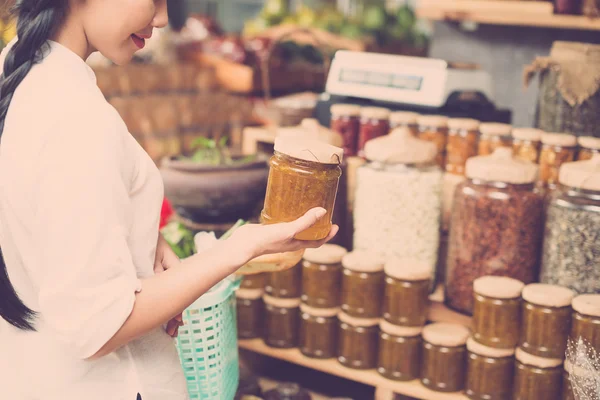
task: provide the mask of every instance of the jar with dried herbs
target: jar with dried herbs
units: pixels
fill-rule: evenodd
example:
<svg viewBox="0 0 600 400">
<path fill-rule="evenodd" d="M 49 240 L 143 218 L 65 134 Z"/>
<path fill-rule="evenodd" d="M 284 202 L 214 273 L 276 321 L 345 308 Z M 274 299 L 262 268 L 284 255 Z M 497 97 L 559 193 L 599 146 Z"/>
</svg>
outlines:
<svg viewBox="0 0 600 400">
<path fill-rule="evenodd" d="M 479 131 L 478 131 L 480 122 L 474 119 L 462 118 L 452 118 L 448 120 L 448 139 L 446 149 L 446 161 L 445 168 L 446 172 L 456 175 L 464 175 L 466 162 L 470 158 L 477 155 L 477 146 Z"/>
<path fill-rule="evenodd" d="M 301 315 L 301 319 L 299 339 L 299 348 L 302 353 L 308 357 L 325 359 L 335 357 L 337 353 L 338 320 L 339 308 L 316 308 L 310 307 L 305 304 L 300 304 Z"/>
<path fill-rule="evenodd" d="M 351 317 L 344 313 L 338 314 L 339 322 L 338 345 L 338 361 L 344 366 L 355 369 L 371 369 L 376 367 L 378 352 L 378 336 L 380 319 L 376 318 L 369 319 L 357 318 Z"/>
<path fill-rule="evenodd" d="M 347 254 L 347 250 L 338 245 L 326 244 L 316 249 L 307 249 L 304 254 L 304 258 L 302 272 L 302 301 L 310 307 L 321 308 L 330 308 L 339 307 L 340 303 L 340 294 L 342 275 L 342 259 Z"/>
<path fill-rule="evenodd" d="M 397 111 L 391 113 L 389 118 L 390 124 L 390 132 L 398 128 L 408 128 L 414 136 L 418 136 L 418 117 L 420 116 L 418 113 L 405 111 Z"/>
<path fill-rule="evenodd" d="M 422 340 L 421 335 L 422 327 L 404 327 L 393 325 L 386 321 L 381 321 L 380 326 L 377 371 L 383 376 L 388 379 L 400 381 L 411 381 L 420 377 L 420 370 L 422 347 Z"/>
<path fill-rule="evenodd" d="M 513 389 L 513 400 L 560 400 L 561 396 L 562 380 L 562 359 L 542 358 L 527 353 L 518 348 L 515 355 L 516 359 L 515 375 Z"/>
<path fill-rule="evenodd" d="M 275 154 L 271 157 L 269 174 L 264 206 L 261 216 L 261 221 L 266 224 L 289 222 L 298 218 L 314 207 L 323 207 L 328 213 L 318 221 L 315 225 L 296 235 L 296 239 L 303 240 L 319 240 L 328 236 L 332 226 L 332 217 L 341 171 L 340 165 L 342 160 L 343 150 L 316 140 L 284 137 L 276 137 L 274 146 Z"/>
<path fill-rule="evenodd" d="M 357 155 L 358 138 L 360 127 L 360 106 L 349 104 L 335 104 L 330 107 L 331 117 L 330 129 L 340 134 L 343 139 L 344 156 L 348 157 Z"/>
<path fill-rule="evenodd" d="M 443 169 L 445 168 L 446 160 L 446 146 L 448 138 L 448 118 L 444 116 L 434 115 L 421 115 L 417 120 L 419 127 L 419 133 L 418 138 L 424 140 L 434 143 L 437 151 L 435 161 L 438 166 Z"/>
<path fill-rule="evenodd" d="M 265 326 L 264 341 L 269 346 L 279 348 L 292 348 L 298 346 L 298 335 L 300 323 L 300 312 L 299 308 L 301 301 L 300 299 L 278 299 L 264 294 L 263 299 L 265 306 Z"/>
<path fill-rule="evenodd" d="M 559 179 L 560 185 L 550 196 L 546 220 L 540 281 L 544 283 L 556 284 L 570 288 L 579 294 L 592 293 L 600 293 L 600 270 L 598 266 L 600 262 L 600 154 L 590 160 L 567 163 L 561 167 Z"/>
<path fill-rule="evenodd" d="M 378 137 L 388 134 L 389 130 L 389 122 L 390 110 L 385 108 L 375 107 L 362 107 L 360 113 L 360 125 L 357 149 L 358 156 L 364 156 L 364 147 L 367 142 Z"/>
<path fill-rule="evenodd" d="M 383 296 L 384 280 L 384 261 L 378 254 L 365 250 L 356 250 L 344 256 L 342 261 L 343 271 L 342 277 L 341 300 L 341 310 L 345 313 L 350 316 L 361 318 L 379 318 L 381 315 L 381 305 Z"/>
<path fill-rule="evenodd" d="M 241 289 L 241 288 L 236 291 L 237 313 L 237 321 L 238 337 L 245 339 L 261 337 L 262 333 L 264 317 L 264 306 L 262 298 L 264 291 L 261 289 Z"/>
<path fill-rule="evenodd" d="M 482 156 L 494 153 L 497 148 L 504 147 L 510 148 L 512 145 L 512 141 L 511 137 L 512 127 L 511 125 L 502 123 L 486 122 L 479 125 L 480 136 L 478 144 L 478 155 Z"/>
<path fill-rule="evenodd" d="M 465 393 L 470 399 L 483 400 L 511 400 L 515 362 L 514 358 L 515 348 L 501 349 L 493 348 L 482 345 L 469 337 L 466 344 L 468 352 L 467 371 L 467 378 L 465 388 Z"/>
<path fill-rule="evenodd" d="M 533 128 L 513 128 L 512 135 L 513 152 L 515 156 L 524 160 L 537 163 L 539 159 L 541 148 L 541 139 L 543 131 Z"/>
<path fill-rule="evenodd" d="M 542 146 L 539 163 L 540 167 L 539 179 L 542 186 L 548 188 L 552 189 L 556 187 L 558 183 L 559 173 L 560 167 L 565 163 L 574 161 L 575 157 L 577 141 L 576 137 L 570 134 L 550 133 L 544 133 L 542 136 Z"/>
<path fill-rule="evenodd" d="M 577 156 L 578 161 L 583 161 L 591 159 L 595 155 L 600 155 L 600 138 L 584 136 L 578 138 L 579 149 L 578 154 L 578 158 Z"/>
<path fill-rule="evenodd" d="M 448 306 L 462 313 L 471 314 L 473 310 L 473 281 L 485 275 L 507 276 L 527 283 L 534 282 L 537 278 L 543 227 L 543 197 L 536 189 L 534 183 L 537 176 L 538 167 L 533 163 L 515 158 L 510 148 L 498 148 L 492 155 L 474 157 L 468 160 L 466 172 L 468 180 L 458 186 L 455 193 L 454 206 L 451 221 L 446 275 L 445 300 Z"/>
<path fill-rule="evenodd" d="M 576 343 L 581 339 L 586 344 L 597 350 L 600 349 L 600 295 L 595 295 L 589 294 L 587 295 L 580 295 L 574 298 L 572 302 L 572 306 L 573 310 L 570 336 L 570 340 Z"/>
<path fill-rule="evenodd" d="M 265 287 L 265 292 L 272 297 L 281 298 L 294 298 L 301 297 L 302 265 L 300 263 L 295 266 L 286 270 L 267 273 L 267 277 Z"/>
</svg>

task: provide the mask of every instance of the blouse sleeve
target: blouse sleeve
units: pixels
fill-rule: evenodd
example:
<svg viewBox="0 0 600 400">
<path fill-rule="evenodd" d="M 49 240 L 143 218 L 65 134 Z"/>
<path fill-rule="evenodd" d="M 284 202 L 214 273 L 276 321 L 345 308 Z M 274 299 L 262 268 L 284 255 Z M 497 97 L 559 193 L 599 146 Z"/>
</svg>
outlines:
<svg viewBox="0 0 600 400">
<path fill-rule="evenodd" d="M 38 255 L 38 264 L 33 272 L 39 289 L 39 312 L 44 323 L 73 351 L 75 356 L 84 359 L 94 355 L 120 328 L 131 313 L 135 299 L 135 292 L 141 290 L 141 283 L 137 278 L 128 243 L 131 209 L 129 193 L 132 160 L 128 158 L 125 141 L 127 132 L 121 120 L 109 110 L 96 114 L 86 107 L 77 107 L 69 117 L 69 121 L 60 121 L 48 139 L 40 156 L 39 185 L 36 190 L 32 239 Z"/>
</svg>

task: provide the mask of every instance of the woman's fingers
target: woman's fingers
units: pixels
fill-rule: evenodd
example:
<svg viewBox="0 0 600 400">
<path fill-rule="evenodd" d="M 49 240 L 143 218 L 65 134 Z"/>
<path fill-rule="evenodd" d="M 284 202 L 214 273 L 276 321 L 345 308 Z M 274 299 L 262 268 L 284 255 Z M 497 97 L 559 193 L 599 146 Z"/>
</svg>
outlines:
<svg viewBox="0 0 600 400">
<path fill-rule="evenodd" d="M 319 207 L 310 210 L 306 212 L 303 216 L 299 218 L 294 221 L 290 222 L 290 226 L 292 227 L 293 231 L 293 236 L 311 227 L 321 218 L 326 215 L 326 209 Z"/>
<path fill-rule="evenodd" d="M 298 240 L 296 241 L 297 247 L 304 248 L 318 248 L 320 247 L 324 244 L 328 242 L 338 233 L 339 229 L 340 228 L 336 225 L 332 225 L 332 227 L 327 237 L 323 239 L 319 240 L 309 241 L 304 241 Z"/>
</svg>

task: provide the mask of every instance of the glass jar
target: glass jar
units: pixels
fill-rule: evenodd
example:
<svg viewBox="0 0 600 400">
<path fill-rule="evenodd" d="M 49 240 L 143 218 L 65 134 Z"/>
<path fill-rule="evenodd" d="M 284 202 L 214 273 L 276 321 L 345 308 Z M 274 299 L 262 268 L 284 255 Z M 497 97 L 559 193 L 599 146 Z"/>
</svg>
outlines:
<svg viewBox="0 0 600 400">
<path fill-rule="evenodd" d="M 488 347 L 478 343 L 471 338 L 467 340 L 468 359 L 467 364 L 467 378 L 465 388 L 465 392 L 469 399 L 485 400 L 511 400 L 515 361 L 514 358 L 515 349 L 497 349 Z"/>
<path fill-rule="evenodd" d="M 538 283 L 527 285 L 523 290 L 522 295 L 523 301 L 521 325 L 520 347 L 526 352 L 534 356 L 550 358 L 564 358 L 571 326 L 571 303 L 574 294 L 571 290 L 558 286 Z"/>
<path fill-rule="evenodd" d="M 489 155 L 495 152 L 495 150 L 502 147 L 511 148 L 511 136 L 512 126 L 507 124 L 499 123 L 481 123 L 479 126 L 480 136 L 478 146 L 478 155 L 482 156 Z"/>
<path fill-rule="evenodd" d="M 521 308 L 521 295 L 524 285 L 521 281 L 506 277 L 492 276 L 487 276 L 476 279 L 473 286 L 474 296 L 474 306 L 472 323 L 473 337 L 477 342 L 488 347 L 504 349 L 513 349 L 518 345 L 520 332 Z"/>
<path fill-rule="evenodd" d="M 301 352 L 308 357 L 324 359 L 335 357 L 337 354 L 337 348 L 338 320 L 339 308 L 333 308 L 327 309 L 310 307 L 304 304 L 300 304 L 301 314 L 301 321 L 299 341 L 299 347 Z"/>
<path fill-rule="evenodd" d="M 265 292 L 272 297 L 281 298 L 297 298 L 301 296 L 302 268 L 301 262 L 295 266 L 289 269 L 282 271 L 268 273 L 267 276 L 265 288 Z"/>
<path fill-rule="evenodd" d="M 302 272 L 302 300 L 307 306 L 318 308 L 332 308 L 339 307 L 340 303 L 340 294 L 342 275 L 342 259 L 347 254 L 347 250 L 340 246 L 331 244 L 326 244 L 317 249 L 307 249 L 304 254 L 304 258 Z"/>
<path fill-rule="evenodd" d="M 521 159 L 532 162 L 537 163 L 539 159 L 541 148 L 541 139 L 543 132 L 542 130 L 531 128 L 515 128 L 512 132 L 513 152 L 515 156 Z"/>
<path fill-rule="evenodd" d="M 353 244 L 355 248 L 368 249 L 379 254 L 385 258 L 400 257 L 411 258 L 430 265 L 433 274 L 437 260 L 440 232 L 442 171 L 434 162 L 436 151 L 434 144 L 413 137 L 406 128 L 398 128 L 385 137 L 372 140 L 365 148 L 365 154 L 369 162 L 357 170 L 353 215 L 354 221 L 354 231 Z"/>
<path fill-rule="evenodd" d="M 588 360 L 576 361 L 577 365 L 572 365 L 569 360 L 565 360 L 564 365 L 562 385 L 562 400 L 573 400 L 596 399 L 599 393 L 597 388 L 598 382 L 597 370 L 592 370 L 591 365 Z"/>
<path fill-rule="evenodd" d="M 541 186 L 552 189 L 555 188 L 558 182 L 559 170 L 564 163 L 571 162 L 575 159 L 577 140 L 575 136 L 569 134 L 547 133 L 542 134 L 542 147 L 539 160 L 540 168 L 539 178 Z"/>
<path fill-rule="evenodd" d="M 569 370 L 570 368 L 568 361 L 565 361 L 564 366 L 563 376 L 562 389 L 562 396 L 561 400 L 576 400 L 572 386 L 571 386 Z"/>
<path fill-rule="evenodd" d="M 312 397 L 308 391 L 297 384 L 293 383 L 286 382 L 280 384 L 275 388 L 265 392 L 264 396 L 264 400 L 311 400 Z"/>
<path fill-rule="evenodd" d="M 492 155 L 475 157 L 468 160 L 466 173 L 468 179 L 456 188 L 450 227 L 449 248 L 447 263 L 445 293 L 445 301 L 448 306 L 462 313 L 471 314 L 473 310 L 473 283 L 475 279 L 487 275 L 497 275 L 510 277 L 528 283 L 536 281 L 538 276 L 539 254 L 543 230 L 543 197 L 535 188 L 534 183 L 538 168 L 535 164 L 515 158 L 510 148 L 498 148 Z"/>
<path fill-rule="evenodd" d="M 371 369 L 376 367 L 378 352 L 378 343 L 379 319 L 364 319 L 351 317 L 341 312 L 338 316 L 339 320 L 338 343 L 338 361 L 344 366 L 355 369 Z"/>
<path fill-rule="evenodd" d="M 331 117 L 330 129 L 340 134 L 343 139 L 344 156 L 348 157 L 357 155 L 358 138 L 360 126 L 360 106 L 349 104 L 335 104 L 330 107 Z"/>
<path fill-rule="evenodd" d="M 560 185 L 549 197 L 546 220 L 540 280 L 544 283 L 555 284 L 567 287 L 579 294 L 592 293 L 600 293 L 600 268 L 596 268 L 600 263 L 600 241 L 598 237 L 600 222 L 600 154 L 590 160 L 567 163 L 561 167 L 559 181 Z"/>
<path fill-rule="evenodd" d="M 562 381 L 562 360 L 549 358 L 536 357 L 517 348 L 516 353 L 516 360 L 515 375 L 513 389 L 513 400 L 560 400 Z"/>
<path fill-rule="evenodd" d="M 393 325 L 385 321 L 381 321 L 380 326 L 377 371 L 384 377 L 388 379 L 400 381 L 411 381 L 420 377 L 420 370 L 422 346 L 421 327 L 402 327 Z"/>
<path fill-rule="evenodd" d="M 381 305 L 383 296 L 384 280 L 384 275 L 383 271 L 384 263 L 377 253 L 373 253 L 365 250 L 356 250 L 344 256 L 342 261 L 343 271 L 342 277 L 341 300 L 341 310 L 345 313 L 350 316 L 361 318 L 379 318 L 381 315 Z"/>
<path fill-rule="evenodd" d="M 470 158 L 477 155 L 477 148 L 479 121 L 473 119 L 459 118 L 452 118 L 448 120 L 448 139 L 446 149 L 447 154 L 445 167 L 446 172 L 456 175 L 464 175 L 466 162 Z"/>
<path fill-rule="evenodd" d="M 237 323 L 238 337 L 244 339 L 256 338 L 262 336 L 263 323 L 264 317 L 264 306 L 262 298 L 263 294 L 263 289 L 243 289 L 241 288 L 236 291 Z"/>
<path fill-rule="evenodd" d="M 292 348 L 298 346 L 298 335 L 300 322 L 299 313 L 300 299 L 279 299 L 264 294 L 263 298 L 265 305 L 265 333 L 264 337 L 265 343 L 269 346 L 279 348 Z"/>
<path fill-rule="evenodd" d="M 443 169 L 445 168 L 446 149 L 448 130 L 448 118 L 444 116 L 434 115 L 421 115 L 417 120 L 419 127 L 419 139 L 429 141 L 435 144 L 437 151 L 435 161 L 438 166 Z"/>
<path fill-rule="evenodd" d="M 266 273 L 258 273 L 260 274 L 247 275 L 243 277 L 240 287 L 244 289 L 264 289 L 265 285 L 266 285 L 267 275 Z"/>
<path fill-rule="evenodd" d="M 451 218 L 453 207 L 456 188 L 467 179 L 462 175 L 456 175 L 446 172 L 443 176 L 442 199 L 442 232 L 448 232 L 450 225 Z"/>
<path fill-rule="evenodd" d="M 388 134 L 389 130 L 389 120 L 390 110 L 378 107 L 362 107 L 360 113 L 360 125 L 357 150 L 359 156 L 364 156 L 364 147 L 367 142 L 375 138 Z"/>
<path fill-rule="evenodd" d="M 581 339 L 588 345 L 595 349 L 600 349 L 600 295 L 595 295 L 590 294 L 586 295 L 580 295 L 574 298 L 572 302 L 573 313 L 572 316 L 572 323 L 570 335 L 570 339 L 576 343 Z"/>
<path fill-rule="evenodd" d="M 293 221 L 305 214 L 308 210 L 318 206 L 327 209 L 327 214 L 311 227 L 295 236 L 298 240 L 319 240 L 327 237 L 331 229 L 333 209 L 337 192 L 341 171 L 340 165 L 342 160 L 343 150 L 316 140 L 284 137 L 276 137 L 274 146 L 275 152 L 270 161 L 270 169 L 264 206 L 261 216 L 262 223 L 267 224 Z"/>
<path fill-rule="evenodd" d="M 600 138 L 592 137 L 579 137 L 578 140 L 579 147 L 578 156 L 578 161 L 583 161 L 591 159 L 595 155 L 600 155 Z"/>
<path fill-rule="evenodd" d="M 425 326 L 422 333 L 423 339 L 423 349 L 421 373 L 421 381 L 425 387 L 435 391 L 444 392 L 457 392 L 463 390 L 465 384 L 467 355 L 466 342 L 469 335 L 469 330 L 465 327 L 461 325 L 445 323 L 436 323 Z"/>
<path fill-rule="evenodd" d="M 432 276 L 430 265 L 407 259 L 395 258 L 388 261 L 385 265 L 385 283 L 383 307 L 382 311 L 383 317 L 386 321 L 394 325 L 415 327 L 424 325 L 426 321 L 429 304 L 429 298 Z"/>
<path fill-rule="evenodd" d="M 397 111 L 391 113 L 389 118 L 390 124 L 390 131 L 399 128 L 405 128 L 409 129 L 413 136 L 418 136 L 418 125 L 417 120 L 420 115 L 418 113 L 403 111 Z"/>
</svg>

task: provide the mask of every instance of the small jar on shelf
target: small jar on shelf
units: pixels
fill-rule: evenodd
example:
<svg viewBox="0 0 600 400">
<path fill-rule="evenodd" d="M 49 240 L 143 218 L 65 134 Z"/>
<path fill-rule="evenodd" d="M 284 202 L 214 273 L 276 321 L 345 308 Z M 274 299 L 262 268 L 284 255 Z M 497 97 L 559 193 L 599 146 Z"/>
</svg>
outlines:
<svg viewBox="0 0 600 400">
<path fill-rule="evenodd" d="M 301 262 L 295 266 L 286 270 L 267 273 L 267 277 L 265 287 L 265 292 L 272 297 L 281 298 L 297 298 L 301 296 L 302 268 Z"/>
<path fill-rule="evenodd" d="M 338 361 L 344 366 L 355 369 L 371 369 L 375 368 L 377 364 L 378 348 L 378 336 L 380 319 L 376 318 L 369 319 L 357 318 L 351 317 L 344 313 L 338 314 L 339 322 L 338 345 Z"/>
<path fill-rule="evenodd" d="M 243 289 L 241 288 L 236 291 L 237 323 L 238 337 L 242 339 L 248 339 L 261 337 L 263 333 L 264 311 L 264 306 L 262 298 L 264 292 L 263 289 Z"/>
<path fill-rule="evenodd" d="M 360 125 L 357 149 L 358 156 L 364 156 L 364 147 L 367 142 L 378 137 L 384 136 L 389 133 L 389 122 L 390 110 L 385 108 L 375 107 L 362 107 L 360 113 Z"/>
<path fill-rule="evenodd" d="M 542 136 L 542 147 L 539 161 L 540 167 L 539 177 L 540 183 L 543 187 L 552 189 L 556 187 L 558 183 L 559 173 L 560 167 L 565 163 L 574 161 L 576 152 L 577 140 L 575 136 L 570 134 L 550 133 L 544 133 Z"/>
<path fill-rule="evenodd" d="M 422 327 L 405 327 L 393 325 L 386 321 L 381 321 L 380 326 L 377 371 L 384 377 L 388 379 L 400 381 L 411 381 L 420 377 L 420 370 L 422 347 L 422 336 L 421 338 Z"/>
<path fill-rule="evenodd" d="M 495 150 L 501 147 L 511 148 L 512 144 L 511 133 L 512 129 L 511 125 L 502 123 L 486 122 L 479 125 L 480 136 L 478 144 L 478 155 L 482 156 L 491 154 L 495 152 Z"/>
<path fill-rule="evenodd" d="M 514 358 L 515 348 L 503 349 L 492 348 L 481 344 L 470 338 L 467 341 L 468 358 L 467 367 L 467 378 L 465 388 L 466 395 L 471 399 L 479 400 L 483 399 L 492 400 L 507 400 L 511 398 L 513 382 L 515 362 Z"/>
<path fill-rule="evenodd" d="M 600 155 L 600 138 L 592 137 L 584 137 L 586 136 L 578 138 L 579 149 L 578 154 L 578 158 L 577 156 L 578 161 L 583 161 L 591 159 L 595 155 Z"/>
<path fill-rule="evenodd" d="M 437 115 L 420 115 L 417 121 L 419 126 L 419 132 L 418 139 L 425 140 L 434 143 L 436 146 L 437 151 L 435 161 L 438 166 L 443 169 L 445 169 L 446 149 L 448 130 L 448 117 Z"/>
<path fill-rule="evenodd" d="M 560 286 L 536 283 L 528 285 L 522 290 L 523 305 L 522 309 L 520 347 L 525 352 L 534 356 L 560 359 L 564 358 L 567 345 L 567 341 L 571 328 L 571 315 L 572 311 L 571 304 L 574 294 L 571 290 Z"/>
<path fill-rule="evenodd" d="M 452 118 L 448 120 L 448 137 L 446 149 L 446 163 L 445 168 L 448 173 L 461 176 L 465 174 L 465 169 L 466 161 L 470 158 L 477 155 L 477 144 L 479 133 L 478 131 L 480 122 L 478 120 L 465 118 Z"/>
<path fill-rule="evenodd" d="M 390 124 L 390 131 L 391 131 L 397 128 L 405 128 L 409 129 L 413 136 L 418 136 L 418 124 L 417 120 L 420 115 L 418 113 L 405 111 L 397 111 L 391 113 L 389 118 Z"/>
<path fill-rule="evenodd" d="M 503 349 L 513 349 L 518 345 L 520 332 L 519 322 L 521 318 L 521 295 L 524 285 L 521 281 L 507 277 L 493 276 L 485 276 L 475 280 L 473 285 L 474 297 L 474 307 L 472 323 L 473 335 L 474 340 L 487 347 Z"/>
<path fill-rule="evenodd" d="M 258 273 L 260 274 L 247 275 L 243 277 L 240 287 L 243 289 L 264 289 L 266 284 L 267 278 L 267 273 Z"/>
<path fill-rule="evenodd" d="M 537 163 L 539 160 L 541 148 L 541 139 L 543 131 L 533 128 L 514 128 L 512 132 L 512 138 L 513 152 L 515 156 L 521 159 L 532 162 Z"/>
<path fill-rule="evenodd" d="M 299 339 L 299 347 L 301 352 L 308 357 L 324 359 L 336 357 L 337 353 L 338 320 L 339 308 L 316 308 L 310 307 L 304 304 L 300 304 L 301 315 L 301 319 Z"/>
<path fill-rule="evenodd" d="M 345 255 L 342 261 L 343 268 L 341 294 L 341 310 L 346 314 L 353 317 L 362 318 L 379 318 L 381 315 L 381 305 L 383 296 L 384 280 L 384 262 L 380 256 L 376 253 L 364 250 L 356 250 Z"/>
<path fill-rule="evenodd" d="M 316 249 L 307 249 L 304 254 L 304 258 L 302 270 L 302 300 L 307 306 L 318 308 L 332 308 L 339 307 L 340 303 L 340 294 L 342 275 L 342 259 L 347 254 L 347 250 L 340 246 L 331 244 L 326 244 Z"/>
<path fill-rule="evenodd" d="M 349 104 L 335 104 L 330 107 L 331 117 L 330 129 L 340 134 L 343 139 L 343 144 L 344 154 L 346 157 L 355 156 L 357 153 L 358 138 L 360 127 L 360 106 Z"/>
<path fill-rule="evenodd" d="M 562 380 L 563 371 L 562 364 L 562 359 L 545 358 L 534 356 L 518 348 L 515 355 L 516 359 L 515 374 L 513 389 L 513 400 L 560 400 L 561 396 Z"/>
<path fill-rule="evenodd" d="M 265 343 L 269 346 L 277 348 L 292 348 L 298 346 L 298 335 L 300 323 L 300 312 L 299 308 L 301 301 L 300 299 L 279 299 L 264 294 L 263 298 L 265 305 L 265 332 L 264 337 Z"/>
<path fill-rule="evenodd" d="M 421 372 L 421 381 L 425 387 L 435 391 L 444 392 L 457 392 L 464 389 L 466 374 L 467 355 L 466 342 L 469 336 L 469 330 L 462 325 L 446 323 L 436 323 L 425 326 L 422 332 L 423 340 L 423 350 Z"/>
<path fill-rule="evenodd" d="M 575 297 L 572 302 L 572 307 L 573 311 L 572 318 L 572 323 L 570 335 L 570 340 L 576 344 L 579 340 L 583 340 L 585 344 L 590 346 L 600 352 L 600 294 L 588 294 L 586 295 L 580 295 Z"/>
</svg>

